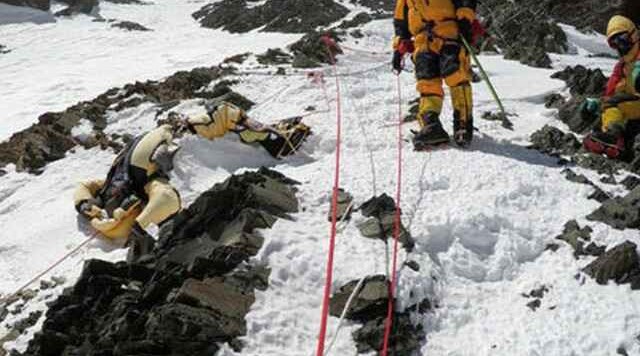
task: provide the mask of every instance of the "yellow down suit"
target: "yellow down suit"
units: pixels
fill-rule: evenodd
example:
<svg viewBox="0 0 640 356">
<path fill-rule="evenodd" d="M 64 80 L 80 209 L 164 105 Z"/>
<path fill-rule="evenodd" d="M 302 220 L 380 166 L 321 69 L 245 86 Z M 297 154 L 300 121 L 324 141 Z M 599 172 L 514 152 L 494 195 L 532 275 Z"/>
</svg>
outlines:
<svg viewBox="0 0 640 356">
<path fill-rule="evenodd" d="M 170 125 L 163 125 L 131 141 L 115 159 L 105 180 L 92 180 L 80 183 L 75 192 L 74 201 L 77 209 L 89 219 L 93 227 L 107 237 L 115 239 L 128 237 L 136 221 L 143 229 L 152 224 L 160 225 L 182 209 L 179 195 L 169 182 L 168 172 L 163 171 L 154 161 L 154 153 L 162 146 L 173 146 L 174 128 Z M 188 118 L 187 126 L 190 131 L 208 139 L 212 139 L 224 136 L 227 132 L 235 130 L 238 123 L 246 117 L 244 111 L 228 103 L 223 103 L 212 113 Z M 80 208 L 87 201 L 93 202 L 91 209 L 83 212 Z"/>
<path fill-rule="evenodd" d="M 415 51 L 413 55 L 417 82 L 417 90 L 420 94 L 420 101 L 418 119 L 421 126 L 427 125 L 430 118 L 437 118 L 441 112 L 444 93 L 442 84 L 443 80 L 451 89 L 452 104 L 454 111 L 454 124 L 472 120 L 472 100 L 470 62 L 469 56 L 459 39 L 459 21 L 474 22 L 475 16 L 476 0 L 397 0 L 394 17 L 395 36 L 394 41 L 394 50 L 401 40 L 414 39 L 415 43 Z"/>
</svg>

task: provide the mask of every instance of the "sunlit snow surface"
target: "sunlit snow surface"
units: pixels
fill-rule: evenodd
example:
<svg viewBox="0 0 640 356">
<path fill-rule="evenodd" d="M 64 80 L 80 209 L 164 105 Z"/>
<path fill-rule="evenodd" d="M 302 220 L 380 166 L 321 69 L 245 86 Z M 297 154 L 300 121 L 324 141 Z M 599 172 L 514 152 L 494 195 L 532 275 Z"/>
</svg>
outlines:
<svg viewBox="0 0 640 356">
<path fill-rule="evenodd" d="M 640 333 L 640 292 L 631 292 L 628 286 L 597 286 L 591 279 L 573 278 L 591 259 L 574 260 L 570 247 L 563 245 L 557 253 L 543 251 L 572 217 L 586 224 L 585 218 L 598 204 L 586 198 L 593 189 L 566 181 L 554 160 L 525 148 L 529 135 L 545 124 L 563 126 L 543 104 L 545 94 L 563 89 L 565 83 L 548 78 L 552 70 L 532 69 L 494 55 L 481 57 L 513 117 L 515 132 L 506 131 L 496 123 L 480 120 L 481 113 L 497 108 L 483 83 L 474 85 L 476 126 L 480 129 L 472 146 L 464 151 L 457 148 L 418 154 L 404 141 L 403 219 L 418 243 L 414 253 L 400 253 L 400 261 L 415 260 L 420 266 L 420 273 L 404 267 L 400 272 L 399 299 L 402 308 L 429 296 L 439 307 L 421 317 L 428 334 L 421 351 L 423 355 L 613 355 L 619 346 L 625 346 L 630 355 L 640 355 L 640 346 L 634 337 Z M 16 121 L 3 119 L 0 130 L 5 135 L 26 126 L 45 110 L 61 109 L 77 100 L 88 99 L 111 86 L 138 79 L 159 78 L 180 69 L 213 64 L 228 55 L 251 50 L 258 53 L 268 47 L 283 46 L 288 36 L 257 34 L 233 36 L 221 32 L 200 30 L 188 15 L 203 3 L 163 1 L 143 8 L 102 4 L 102 16 L 132 19 L 156 30 L 150 33 L 121 33 L 84 17 L 36 26 L 28 24 L 0 26 L 3 41 L 15 51 L 0 59 L 2 69 L 1 104 Z M 192 137 L 183 139 L 172 180 L 187 203 L 231 173 L 268 165 L 301 182 L 299 195 L 302 208 L 293 221 L 279 220 L 273 229 L 264 231 L 265 245 L 253 262 L 267 264 L 272 269 L 269 290 L 259 293 L 248 317 L 248 333 L 242 355 L 312 355 L 317 335 L 329 228 L 327 217 L 334 161 L 336 89 L 332 78 L 326 78 L 330 112 L 307 117 L 315 132 L 300 156 L 277 162 L 258 148 L 243 145 L 232 136 L 212 143 Z M 10 171 L 0 181 L 0 269 L 4 276 L 0 290 L 6 294 L 85 239 L 90 232 L 73 211 L 71 197 L 76 181 L 105 175 L 114 154 L 80 148 L 63 160 L 50 164 L 40 177 Z M 394 76 L 384 64 L 389 56 L 346 52 L 337 66 L 341 73 L 366 72 L 341 79 L 343 114 L 343 144 L 342 187 L 353 193 L 359 204 L 373 195 L 373 177 L 369 157 L 374 157 L 376 193 L 395 193 L 397 98 Z M 328 107 L 322 89 L 304 76 L 274 77 L 247 75 L 235 89 L 260 104 L 250 114 L 266 122 L 301 113 L 310 105 L 321 111 Z M 365 275 L 385 273 L 385 244 L 360 237 L 355 226 L 360 218 L 358 213 L 337 240 L 334 288 Z M 110 132 L 140 133 L 154 126 L 155 109 L 145 104 L 110 116 Z M 122 259 L 125 251 L 97 241 L 57 269 L 53 275 L 68 275 L 70 286 L 86 258 Z M 347 46 L 385 52 L 393 29 L 389 21 L 377 21 L 364 27 L 365 40 L 347 42 Z M 637 231 L 622 232 L 594 223 L 594 241 L 610 246 L 628 239 L 640 243 Z M 556 67 L 585 62 L 609 68 L 614 61 L 587 58 L 586 50 L 579 50 L 575 56 L 553 56 Z M 332 355 L 355 355 L 351 332 L 358 326 L 348 323 L 339 336 Z M 520 295 L 544 284 L 551 287 L 536 313 L 525 306 L 530 301 Z M 415 96 L 412 74 L 401 74 L 403 102 Z M 178 109 L 186 113 L 202 110 L 198 101 L 184 101 Z M 58 43 L 58 49 L 36 59 L 33 55 L 49 43 Z M 451 109 L 447 103 L 441 119 L 451 130 Z M 25 347 L 28 335 L 5 347 Z M 414 124 L 406 124 L 403 137 L 408 140 Z M 44 300 L 30 305 L 28 311 L 44 308 Z M 334 332 L 338 319 L 330 318 L 329 333 Z M 621 192 L 619 188 L 603 185 L 604 190 Z M 226 349 L 219 354 L 234 355 Z"/>
</svg>

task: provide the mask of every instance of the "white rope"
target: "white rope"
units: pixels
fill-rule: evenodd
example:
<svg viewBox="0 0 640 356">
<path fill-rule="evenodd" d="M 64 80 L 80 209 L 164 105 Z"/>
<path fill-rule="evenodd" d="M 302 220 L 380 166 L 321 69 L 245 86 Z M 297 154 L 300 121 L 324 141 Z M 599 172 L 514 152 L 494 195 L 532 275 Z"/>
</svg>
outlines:
<svg viewBox="0 0 640 356">
<path fill-rule="evenodd" d="M 341 314 L 339 321 L 338 326 L 324 354 L 326 356 L 328 355 L 336 340 L 343 325 L 343 322 L 348 311 L 356 295 L 359 293 L 366 278 L 364 275 L 359 281 L 354 290 L 348 299 L 346 304 Z"/>
</svg>

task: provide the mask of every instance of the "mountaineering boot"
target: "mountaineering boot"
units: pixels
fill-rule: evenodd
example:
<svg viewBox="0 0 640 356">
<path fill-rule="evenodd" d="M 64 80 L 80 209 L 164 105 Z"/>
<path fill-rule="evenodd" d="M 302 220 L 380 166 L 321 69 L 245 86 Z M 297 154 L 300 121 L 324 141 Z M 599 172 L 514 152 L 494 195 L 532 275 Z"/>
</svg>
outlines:
<svg viewBox="0 0 640 356">
<path fill-rule="evenodd" d="M 454 139 L 457 145 L 463 147 L 471 143 L 473 136 L 473 124 L 472 109 L 473 107 L 471 85 L 469 83 L 465 83 L 451 88 L 452 105 L 454 110 Z"/>
<path fill-rule="evenodd" d="M 474 129 L 473 124 L 473 116 L 468 116 L 466 120 L 462 120 L 459 113 L 456 111 L 454 114 L 454 120 L 453 124 L 454 128 L 454 139 L 457 145 L 461 147 L 464 147 L 468 145 L 472 142 L 473 138 Z"/>
<path fill-rule="evenodd" d="M 153 249 L 155 245 L 155 240 L 136 222 L 133 227 L 129 237 L 125 245 L 129 247 L 127 255 L 127 263 L 134 263 L 138 262 L 144 256 L 150 254 Z"/>
<path fill-rule="evenodd" d="M 415 150 L 419 151 L 443 144 L 449 143 L 449 135 L 443 128 L 436 112 L 428 112 L 423 117 L 421 123 L 422 127 L 420 131 L 416 133 L 413 139 Z"/>
<path fill-rule="evenodd" d="M 590 152 L 598 154 L 603 154 L 612 159 L 618 158 L 624 150 L 625 146 L 623 135 L 608 131 L 603 132 L 593 132 L 585 137 L 583 143 L 584 147 Z"/>
</svg>

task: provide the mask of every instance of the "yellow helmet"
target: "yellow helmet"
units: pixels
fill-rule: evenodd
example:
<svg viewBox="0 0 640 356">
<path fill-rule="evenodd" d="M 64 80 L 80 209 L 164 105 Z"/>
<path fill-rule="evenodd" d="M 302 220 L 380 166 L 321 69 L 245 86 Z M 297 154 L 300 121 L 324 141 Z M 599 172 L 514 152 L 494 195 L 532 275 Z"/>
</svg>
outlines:
<svg viewBox="0 0 640 356">
<path fill-rule="evenodd" d="M 632 36 L 632 40 L 637 43 L 638 39 L 638 33 L 637 28 L 633 21 L 626 17 L 620 15 L 616 15 L 611 18 L 608 25 L 607 30 L 607 38 L 610 39 L 614 36 L 621 33 L 628 33 Z"/>
</svg>

